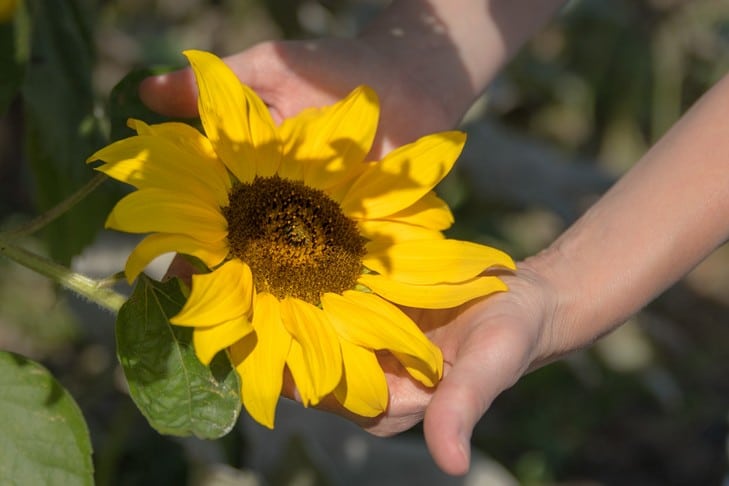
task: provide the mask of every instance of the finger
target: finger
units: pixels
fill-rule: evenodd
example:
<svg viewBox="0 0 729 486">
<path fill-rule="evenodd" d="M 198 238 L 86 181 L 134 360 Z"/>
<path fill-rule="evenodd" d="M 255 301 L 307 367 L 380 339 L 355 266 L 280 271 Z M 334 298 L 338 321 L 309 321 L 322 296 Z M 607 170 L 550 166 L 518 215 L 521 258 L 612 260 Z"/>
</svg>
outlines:
<svg viewBox="0 0 729 486">
<path fill-rule="evenodd" d="M 140 83 L 139 90 L 139 97 L 145 105 L 152 110 L 165 116 L 176 117 L 194 117 L 198 115 L 197 100 L 197 90 L 193 74 L 190 68 L 180 70 L 147 78 Z"/>
<path fill-rule="evenodd" d="M 454 368 L 451 372 L 440 384 L 425 413 L 424 431 L 429 450 L 437 465 L 448 474 L 461 475 L 468 471 L 470 462 L 470 438 L 473 427 L 490 403 L 487 392 L 474 388 L 475 370 L 460 365 Z M 480 382 L 479 387 L 485 386 Z"/>
<path fill-rule="evenodd" d="M 422 421 L 425 408 L 430 401 L 434 389 L 425 386 L 413 379 L 399 361 L 388 352 L 379 352 L 378 358 L 387 380 L 389 394 L 387 410 L 384 414 L 359 425 L 370 434 L 381 437 L 388 437 L 402 432 Z"/>
<path fill-rule="evenodd" d="M 427 444 L 433 458 L 440 468 L 450 475 L 462 475 L 468 471 L 470 460 L 470 440 L 474 427 L 499 393 L 513 384 L 524 371 L 525 346 L 520 336 L 505 326 L 482 326 L 468 340 L 466 345 L 462 348 L 453 367 L 439 385 L 425 413 L 424 431 Z"/>
</svg>

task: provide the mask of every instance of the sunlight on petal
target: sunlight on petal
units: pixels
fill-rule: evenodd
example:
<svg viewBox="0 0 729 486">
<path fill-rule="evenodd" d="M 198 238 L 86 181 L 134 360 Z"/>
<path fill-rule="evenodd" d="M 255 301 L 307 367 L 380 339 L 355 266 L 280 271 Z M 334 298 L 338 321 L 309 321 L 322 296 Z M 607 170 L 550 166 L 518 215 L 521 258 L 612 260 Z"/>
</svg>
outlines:
<svg viewBox="0 0 729 486">
<path fill-rule="evenodd" d="M 380 219 L 403 210 L 414 204 L 429 192 L 448 174 L 459 155 L 465 142 L 465 133 L 452 131 L 425 136 L 415 142 L 393 150 L 378 163 L 372 164 L 354 182 L 341 202 L 344 213 L 354 218 Z"/>
<path fill-rule="evenodd" d="M 199 327 L 210 326 L 237 318 L 248 313 L 251 307 L 254 291 L 251 270 L 246 264 L 234 258 L 212 272 L 205 274 L 193 274 L 192 279 L 192 288 L 187 301 L 179 313 L 169 320 L 174 324 L 178 325 Z"/>
<path fill-rule="evenodd" d="M 207 136 L 215 148 L 216 152 L 233 174 L 242 182 L 250 182 L 258 172 L 274 174 L 280 160 L 280 146 L 275 125 L 269 111 L 261 99 L 249 88 L 242 84 L 230 68 L 219 58 L 212 54 L 202 51 L 188 50 L 183 52 L 188 59 L 196 78 L 199 93 L 198 104 L 201 120 Z"/>
<path fill-rule="evenodd" d="M 429 377 L 429 382 L 435 382 L 442 375 L 442 353 L 423 333 L 411 319 L 395 306 L 385 301 L 377 295 L 355 291 L 349 291 L 341 295 L 329 293 L 322 296 L 322 305 L 332 324 L 343 338 L 357 345 L 374 350 L 390 350 L 400 361 L 400 355 L 407 355 L 418 361 L 418 370 L 425 370 Z"/>
<path fill-rule="evenodd" d="M 307 185 L 320 189 L 327 189 L 354 175 L 370 149 L 375 136 L 379 114 L 379 105 L 376 94 L 371 88 L 360 86 L 354 90 L 344 99 L 330 106 L 319 109 L 309 109 L 294 117 L 284 121 L 281 127 L 281 138 L 284 145 L 284 154 L 282 162 L 282 177 L 302 178 Z M 292 165 L 298 165 L 302 169 L 295 169 Z"/>
<path fill-rule="evenodd" d="M 110 228 L 131 233 L 144 233 L 157 232 L 183 234 L 205 242 L 218 242 L 227 236 L 227 222 L 217 208 L 190 196 L 182 197 L 177 193 L 160 189 L 141 189 L 122 198 L 113 209 L 106 221 L 106 228 Z"/>
<path fill-rule="evenodd" d="M 442 376 L 442 368 L 439 373 L 434 373 L 428 364 L 422 360 L 407 354 L 393 351 L 392 353 L 395 357 L 402 365 L 411 377 L 426 387 L 432 387 L 436 386 Z"/>
<path fill-rule="evenodd" d="M 294 298 L 286 298 L 281 303 L 281 313 L 284 325 L 293 338 L 301 345 L 304 361 L 310 377 L 315 395 L 320 399 L 331 392 L 338 384 L 342 375 L 342 360 L 338 337 L 331 324 L 322 310 L 307 302 Z"/>
<path fill-rule="evenodd" d="M 404 223 L 384 220 L 367 220 L 358 222 L 358 227 L 362 235 L 370 241 L 365 245 L 369 254 L 379 248 L 383 249 L 378 251 L 383 251 L 391 245 L 405 241 L 409 241 L 426 240 L 431 241 L 444 239 L 444 235 L 439 231 Z"/>
<path fill-rule="evenodd" d="M 378 416 L 387 409 L 389 395 L 387 381 L 374 352 L 351 343 L 346 340 L 341 340 L 341 345 L 344 368 L 344 377 L 334 391 L 335 398 L 347 409 L 361 416 L 368 417 Z"/>
<path fill-rule="evenodd" d="M 90 157 L 88 161 L 101 160 L 106 163 L 95 169 L 113 178 L 139 188 L 159 188 L 182 194 L 192 194 L 200 199 L 216 205 L 224 205 L 227 201 L 228 179 L 224 167 L 215 159 L 206 159 L 184 150 L 164 138 L 148 135 L 123 139 L 103 148 Z"/>
<path fill-rule="evenodd" d="M 290 372 L 297 389 L 302 405 L 306 407 L 311 406 L 316 406 L 319 402 L 321 398 L 315 391 L 313 384 L 304 355 L 303 348 L 296 340 L 292 340 L 290 345 L 289 352 L 286 361 L 286 365 Z"/>
<path fill-rule="evenodd" d="M 167 139 L 185 151 L 189 151 L 203 158 L 217 161 L 221 171 L 222 176 L 225 172 L 225 167 L 218 161 L 216 153 L 208 138 L 196 128 L 185 123 L 177 122 L 166 122 L 150 125 L 140 120 L 133 119 L 129 119 L 126 124 L 140 135 L 152 135 Z"/>
<path fill-rule="evenodd" d="M 495 248 L 466 241 L 445 239 L 436 241 L 432 240 L 403 241 L 389 246 L 383 245 L 368 247 L 368 253 L 361 261 L 369 269 L 403 283 L 424 285 L 444 283 L 452 283 L 470 280 L 490 268 L 499 267 L 515 269 L 514 261 L 505 253 Z"/>
<path fill-rule="evenodd" d="M 478 277 L 468 281 L 452 284 L 418 285 L 403 283 L 384 276 L 372 274 L 362 274 L 357 282 L 390 301 L 404 306 L 433 309 L 448 308 L 455 307 L 471 300 L 497 292 L 502 292 L 508 290 L 506 285 L 500 278 L 493 276 Z"/>
<path fill-rule="evenodd" d="M 165 253 L 175 252 L 190 255 L 198 258 L 209 267 L 216 267 L 227 255 L 229 250 L 226 239 L 215 242 L 203 242 L 185 235 L 161 233 L 155 233 L 146 237 L 137 245 L 128 258 L 125 269 L 127 280 L 130 284 L 146 268 L 153 259 Z"/>
<path fill-rule="evenodd" d="M 393 221 L 426 227 L 430 229 L 442 231 L 448 229 L 455 222 L 449 206 L 432 191 L 426 194 L 416 202 L 410 206 L 398 212 L 388 215 L 385 219 L 389 221 Z"/>
<path fill-rule="evenodd" d="M 248 334 L 253 331 L 253 327 L 246 316 L 241 316 L 236 318 L 213 326 L 205 327 L 195 327 L 193 330 L 193 343 L 196 354 L 201 363 L 208 366 L 217 353 L 243 338 Z"/>
<path fill-rule="evenodd" d="M 308 126 L 311 124 L 310 120 L 314 120 L 318 118 L 320 109 L 314 108 L 308 108 L 303 110 L 294 117 L 283 120 L 279 128 L 279 135 L 282 145 L 282 156 L 278 171 L 278 175 L 284 179 L 303 181 L 304 175 L 305 165 L 293 156 L 298 149 L 297 144 L 300 144 Z"/>
<path fill-rule="evenodd" d="M 274 427 L 276 406 L 282 389 L 284 368 L 289 351 L 292 339 L 281 320 L 279 300 L 269 293 L 261 293 L 256 295 L 253 318 L 253 325 L 257 338 L 257 343 L 250 353 L 236 368 L 241 378 L 243 404 L 250 415 L 261 424 L 270 428 Z"/>
</svg>

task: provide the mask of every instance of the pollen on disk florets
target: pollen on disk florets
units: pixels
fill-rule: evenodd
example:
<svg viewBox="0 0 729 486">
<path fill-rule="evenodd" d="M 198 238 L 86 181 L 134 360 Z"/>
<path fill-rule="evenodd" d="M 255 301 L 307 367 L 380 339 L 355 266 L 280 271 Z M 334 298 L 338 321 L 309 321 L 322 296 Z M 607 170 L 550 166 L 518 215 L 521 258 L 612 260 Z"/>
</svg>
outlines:
<svg viewBox="0 0 729 486">
<path fill-rule="evenodd" d="M 341 292 L 354 287 L 361 270 L 361 259 L 364 254 L 364 240 L 359 233 L 355 222 L 344 215 L 339 205 L 322 191 L 307 186 L 302 182 L 275 177 L 257 177 L 250 183 L 236 183 L 229 195 L 229 205 L 221 210 L 228 223 L 228 240 L 232 257 L 239 258 L 250 266 L 257 290 L 270 292 L 278 298 L 295 297 L 316 305 L 324 292 Z"/>
</svg>

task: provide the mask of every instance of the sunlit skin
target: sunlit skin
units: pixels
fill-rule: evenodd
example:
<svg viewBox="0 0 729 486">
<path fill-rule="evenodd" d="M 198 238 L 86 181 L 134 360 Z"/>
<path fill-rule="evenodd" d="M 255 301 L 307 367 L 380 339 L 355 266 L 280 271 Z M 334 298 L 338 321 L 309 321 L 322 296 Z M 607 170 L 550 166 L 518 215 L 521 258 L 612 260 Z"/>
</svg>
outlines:
<svg viewBox="0 0 729 486">
<path fill-rule="evenodd" d="M 473 428 L 495 398 L 528 371 L 590 343 L 616 327 L 696 265 L 729 236 L 729 140 L 725 116 L 729 109 L 729 78 L 722 79 L 618 183 L 577 222 L 544 251 L 518 264 L 517 274 L 503 276 L 511 291 L 449 311 L 411 310 L 407 311 L 442 349 L 445 362 L 444 378 L 435 391 L 421 388 L 385 359 L 391 396 L 387 414 L 365 422 L 349 417 L 376 435 L 393 435 L 423 420 L 426 441 L 436 463 L 449 474 L 463 474 L 468 471 L 470 454 L 469 441 Z M 307 107 L 327 104 L 363 81 L 380 92 L 383 114 L 374 155 L 428 132 L 452 128 L 477 96 L 526 39 L 548 20 L 563 2 L 515 0 L 397 0 L 355 40 L 265 43 L 225 59 L 233 70 L 263 97 L 277 121 Z M 150 107 L 164 114 L 194 115 L 196 93 L 190 72 L 183 71 L 145 81 L 140 94 Z M 442 69 L 453 63 L 454 55 L 461 61 L 460 69 Z M 185 274 L 175 263 L 170 271 Z M 435 30 L 432 15 L 439 20 Z"/>
</svg>

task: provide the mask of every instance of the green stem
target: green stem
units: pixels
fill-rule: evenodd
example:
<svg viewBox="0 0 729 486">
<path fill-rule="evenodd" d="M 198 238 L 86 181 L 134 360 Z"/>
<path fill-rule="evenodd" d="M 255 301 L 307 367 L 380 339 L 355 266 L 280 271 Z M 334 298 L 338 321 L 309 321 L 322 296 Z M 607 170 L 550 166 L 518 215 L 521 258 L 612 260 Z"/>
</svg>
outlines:
<svg viewBox="0 0 729 486">
<path fill-rule="evenodd" d="M 27 250 L 8 241 L 6 235 L 0 234 L 0 253 L 20 264 L 45 276 L 64 287 L 110 311 L 117 312 L 127 297 L 108 288 L 104 288 L 101 283 L 73 271 L 66 267 Z"/>
<path fill-rule="evenodd" d="M 104 174 L 97 174 L 83 186 L 70 196 L 55 206 L 46 211 L 33 220 L 17 228 L 5 233 L 8 238 L 12 239 L 32 234 L 36 232 L 71 209 L 103 183 L 109 177 Z"/>
</svg>

